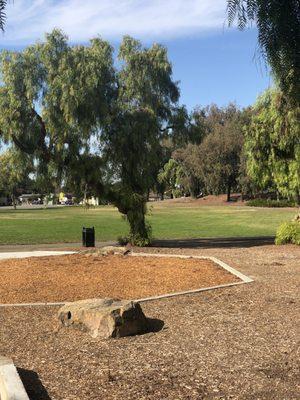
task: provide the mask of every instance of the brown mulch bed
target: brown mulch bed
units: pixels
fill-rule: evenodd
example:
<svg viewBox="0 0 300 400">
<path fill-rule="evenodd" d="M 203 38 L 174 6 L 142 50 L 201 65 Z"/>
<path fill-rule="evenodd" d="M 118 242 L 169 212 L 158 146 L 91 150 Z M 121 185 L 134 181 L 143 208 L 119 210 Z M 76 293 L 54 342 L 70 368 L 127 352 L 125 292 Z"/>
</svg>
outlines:
<svg viewBox="0 0 300 400">
<path fill-rule="evenodd" d="M 142 305 L 146 315 L 164 321 L 164 327 L 160 331 L 139 336 L 100 341 L 78 330 L 62 329 L 57 333 L 57 307 L 0 308 L 0 354 L 13 358 L 21 373 L 31 400 L 191 400 L 299 400 L 300 386 L 300 349 L 299 345 L 300 281 L 300 248 L 295 246 L 280 246 L 269 245 L 263 246 L 204 249 L 148 249 L 151 251 L 216 256 L 256 280 L 252 283 L 229 288 L 149 302 Z"/>
<path fill-rule="evenodd" d="M 187 259 L 164 257 L 160 258 L 154 257 L 136 257 L 115 255 L 103 256 L 77 254 L 71 255 L 34 258 L 4 260 L 0 262 L 0 303 L 47 302 L 58 302 L 71 301 L 88 298 L 101 297 L 110 297 L 134 299 L 230 283 L 239 281 L 239 279 L 210 260 L 200 259 Z"/>
</svg>

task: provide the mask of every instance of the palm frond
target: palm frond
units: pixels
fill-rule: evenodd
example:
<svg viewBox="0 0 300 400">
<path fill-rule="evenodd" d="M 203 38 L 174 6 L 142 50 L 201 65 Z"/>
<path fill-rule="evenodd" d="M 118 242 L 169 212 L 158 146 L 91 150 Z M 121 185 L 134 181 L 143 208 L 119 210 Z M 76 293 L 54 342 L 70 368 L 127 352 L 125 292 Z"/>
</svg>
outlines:
<svg viewBox="0 0 300 400">
<path fill-rule="evenodd" d="M 265 59 L 270 65 L 276 78 L 285 94 L 300 104 L 300 0 L 227 0 L 227 15 L 229 27 L 236 22 L 239 29 L 243 30 L 248 24 L 255 23 L 258 30 L 258 41 L 261 52 Z"/>
<path fill-rule="evenodd" d="M 4 28 L 6 17 L 5 9 L 7 5 L 7 0 L 0 0 L 0 30 L 4 31 Z"/>
</svg>

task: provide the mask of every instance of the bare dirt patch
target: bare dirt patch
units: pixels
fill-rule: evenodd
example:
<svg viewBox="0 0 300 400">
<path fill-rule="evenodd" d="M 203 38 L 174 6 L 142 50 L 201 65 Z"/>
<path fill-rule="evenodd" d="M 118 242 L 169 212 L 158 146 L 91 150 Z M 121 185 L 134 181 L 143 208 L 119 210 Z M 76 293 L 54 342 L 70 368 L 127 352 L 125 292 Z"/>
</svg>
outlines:
<svg viewBox="0 0 300 400">
<path fill-rule="evenodd" d="M 73 255 L 4 260 L 0 262 L 0 303 L 46 302 L 64 302 L 96 297 L 110 297 L 134 299 L 212 286 L 240 281 L 237 277 L 226 271 L 211 260 L 201 259 L 187 259 L 164 257 L 160 258 L 140 256 L 136 257 L 112 255 L 107 257 L 75 254 Z"/>
<path fill-rule="evenodd" d="M 173 204 L 183 204 L 186 206 L 223 206 L 242 205 L 246 204 L 242 200 L 241 194 L 235 193 L 231 195 L 231 201 L 228 203 L 226 194 L 216 195 L 208 195 L 201 198 L 196 199 L 191 197 L 183 197 L 171 199 L 166 199 L 162 202 L 155 203 L 161 206 L 165 205 L 169 206 Z"/>
</svg>

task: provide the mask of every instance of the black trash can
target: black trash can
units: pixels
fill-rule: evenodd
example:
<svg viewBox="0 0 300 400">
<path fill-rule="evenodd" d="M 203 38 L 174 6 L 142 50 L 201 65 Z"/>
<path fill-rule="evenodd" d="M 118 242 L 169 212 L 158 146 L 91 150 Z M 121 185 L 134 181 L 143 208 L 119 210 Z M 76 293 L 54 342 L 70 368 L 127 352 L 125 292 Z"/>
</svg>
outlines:
<svg viewBox="0 0 300 400">
<path fill-rule="evenodd" d="M 95 247 L 95 231 L 94 227 L 90 228 L 87 228 L 83 227 L 82 232 L 82 245 L 85 247 Z"/>
</svg>

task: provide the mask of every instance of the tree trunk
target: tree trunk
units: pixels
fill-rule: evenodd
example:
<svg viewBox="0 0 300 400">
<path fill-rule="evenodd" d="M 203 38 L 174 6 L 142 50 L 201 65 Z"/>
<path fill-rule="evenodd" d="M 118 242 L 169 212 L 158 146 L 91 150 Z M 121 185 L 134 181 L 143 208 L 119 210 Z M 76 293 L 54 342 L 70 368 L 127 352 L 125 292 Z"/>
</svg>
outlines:
<svg viewBox="0 0 300 400">
<path fill-rule="evenodd" d="M 295 200 L 297 205 L 299 206 L 300 204 L 300 194 L 299 190 L 297 190 L 295 196 Z"/>
<path fill-rule="evenodd" d="M 12 199 L 14 210 L 18 209 L 17 208 L 16 199 L 14 193 L 12 195 Z"/>
<path fill-rule="evenodd" d="M 280 196 L 278 191 L 276 191 L 276 200 L 279 201 L 280 200 Z"/>
<path fill-rule="evenodd" d="M 114 190 L 108 190 L 106 194 L 107 198 L 112 202 L 125 217 L 130 227 L 129 242 L 134 245 L 139 246 L 148 246 L 151 242 L 151 227 L 147 223 L 145 219 L 146 211 L 147 211 L 146 202 L 147 193 L 143 194 L 139 192 L 129 191 L 124 190 L 123 193 L 112 191 Z"/>
<path fill-rule="evenodd" d="M 231 183 L 229 180 L 227 187 L 227 202 L 230 202 L 231 188 Z"/>
<path fill-rule="evenodd" d="M 128 211 L 126 216 L 130 226 L 130 240 L 131 244 L 138 246 L 146 246 L 150 244 L 151 240 L 151 235 L 149 227 L 147 225 L 145 219 L 146 203 L 144 202 Z"/>
<path fill-rule="evenodd" d="M 83 198 L 83 206 L 86 208 L 88 208 L 87 197 L 87 185 L 86 183 L 84 187 Z"/>
</svg>

